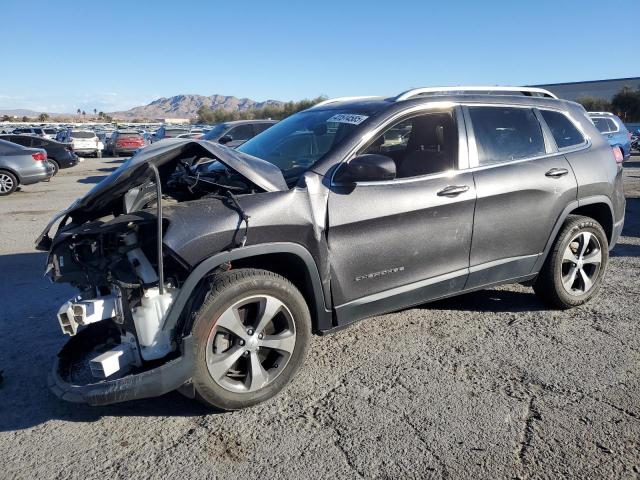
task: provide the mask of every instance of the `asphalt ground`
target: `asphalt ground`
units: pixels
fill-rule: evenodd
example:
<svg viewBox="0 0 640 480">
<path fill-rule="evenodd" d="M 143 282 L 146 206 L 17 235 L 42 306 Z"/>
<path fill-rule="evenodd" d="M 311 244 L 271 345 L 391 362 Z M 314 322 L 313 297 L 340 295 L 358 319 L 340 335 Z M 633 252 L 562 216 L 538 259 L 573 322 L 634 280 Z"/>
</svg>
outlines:
<svg viewBox="0 0 640 480">
<path fill-rule="evenodd" d="M 58 306 L 75 293 L 69 286 L 52 284 L 42 278 L 45 257 L 33 249 L 33 240 L 52 215 L 91 188 L 120 164 L 122 159 L 89 159 L 73 169 L 61 171 L 51 182 L 28 186 L 0 201 L 0 383 L 0 478 L 244 478 L 617 478 L 640 478 L 640 156 L 626 163 L 627 212 L 624 234 L 612 253 L 605 284 L 599 296 L 585 306 L 567 311 L 552 311 L 537 300 L 531 289 L 517 285 L 482 291 L 366 320 L 332 336 L 314 337 L 307 361 L 292 384 L 274 400 L 245 411 L 215 414 L 176 393 L 154 399 L 98 408 L 62 402 L 48 391 L 46 379 L 54 356 L 65 341 L 54 316 Z"/>
</svg>

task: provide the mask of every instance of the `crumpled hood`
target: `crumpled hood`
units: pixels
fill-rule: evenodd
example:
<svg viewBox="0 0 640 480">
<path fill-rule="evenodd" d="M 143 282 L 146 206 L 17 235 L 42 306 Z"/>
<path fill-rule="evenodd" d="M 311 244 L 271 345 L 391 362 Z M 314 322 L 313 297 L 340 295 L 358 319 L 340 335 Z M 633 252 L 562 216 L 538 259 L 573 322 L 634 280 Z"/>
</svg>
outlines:
<svg viewBox="0 0 640 480">
<path fill-rule="evenodd" d="M 281 170 L 276 166 L 259 158 L 243 153 L 220 144 L 204 140 L 184 139 L 165 139 L 147 147 L 126 161 L 85 195 L 77 200 L 65 210 L 54 216 L 36 241 L 36 245 L 46 236 L 55 222 L 66 215 L 72 216 L 80 211 L 83 216 L 89 216 L 92 212 L 97 211 L 132 188 L 153 175 L 149 165 L 154 164 L 162 174 L 163 170 L 172 172 L 175 167 L 175 161 L 180 158 L 197 157 L 213 157 L 267 192 L 286 191 L 288 187 Z"/>
<path fill-rule="evenodd" d="M 276 166 L 259 158 L 243 153 L 220 144 L 202 140 L 184 139 L 165 139 L 145 148 L 125 162 L 108 177 L 98 184 L 81 199 L 79 206 L 84 206 L 89 204 L 97 197 L 122 184 L 127 184 L 127 189 L 131 187 L 131 181 L 149 172 L 148 164 L 153 164 L 160 169 L 164 165 L 180 157 L 191 156 L 207 157 L 212 156 L 228 167 L 234 170 L 264 190 L 270 192 L 288 190 L 287 185 L 280 169 Z"/>
</svg>

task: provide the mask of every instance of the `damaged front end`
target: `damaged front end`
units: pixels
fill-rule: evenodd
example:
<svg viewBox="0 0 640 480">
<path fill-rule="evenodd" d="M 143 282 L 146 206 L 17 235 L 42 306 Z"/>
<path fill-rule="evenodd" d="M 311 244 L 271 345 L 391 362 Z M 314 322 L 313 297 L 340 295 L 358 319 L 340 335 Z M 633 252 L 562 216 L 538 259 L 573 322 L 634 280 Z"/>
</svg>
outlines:
<svg viewBox="0 0 640 480">
<path fill-rule="evenodd" d="M 176 302 L 180 295 L 191 295 L 180 290 L 193 269 L 162 243 L 171 221 L 163 216 L 163 206 L 210 198 L 228 205 L 248 225 L 248 220 L 235 196 L 266 191 L 285 190 L 287 186 L 279 169 L 270 164 L 219 145 L 203 141 L 173 140 L 144 150 L 126 162 L 85 196 L 52 220 L 36 242 L 38 249 L 49 251 L 47 273 L 54 282 L 70 283 L 80 292 L 60 307 L 57 316 L 61 331 L 72 337 L 59 353 L 50 378 L 50 387 L 60 397 L 66 400 L 98 405 L 161 395 L 189 383 L 193 366 L 193 355 L 190 335 L 182 335 L 178 320 L 185 313 L 172 308 L 175 304 L 188 305 L 184 298 Z M 59 220 L 61 224 L 52 239 L 48 233 Z"/>
</svg>

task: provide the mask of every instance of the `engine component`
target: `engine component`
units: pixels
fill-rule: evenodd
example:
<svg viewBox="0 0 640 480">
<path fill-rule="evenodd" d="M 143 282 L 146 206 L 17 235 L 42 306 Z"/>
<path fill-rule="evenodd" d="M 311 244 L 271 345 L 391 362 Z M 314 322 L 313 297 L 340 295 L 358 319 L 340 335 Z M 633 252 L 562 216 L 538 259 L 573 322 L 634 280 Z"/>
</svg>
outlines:
<svg viewBox="0 0 640 480">
<path fill-rule="evenodd" d="M 120 318 L 122 315 L 122 310 L 120 298 L 116 293 L 110 295 L 102 296 L 92 299 L 83 299 L 79 296 L 72 299 L 64 303 L 60 308 L 57 314 L 58 320 L 63 333 L 73 336 L 77 333 L 77 330 L 80 325 L 86 325 L 110 318 Z"/>
<path fill-rule="evenodd" d="M 164 291 L 161 295 L 159 288 L 155 287 L 146 289 L 141 299 L 141 305 L 133 309 L 132 313 L 142 357 L 146 360 L 151 360 L 161 358 L 168 354 L 171 350 L 171 346 L 169 333 L 161 329 L 163 319 L 177 295 L 179 290 L 175 288 L 165 285 Z"/>
<path fill-rule="evenodd" d="M 146 284 L 158 282 L 158 275 L 142 250 L 138 247 L 127 252 L 127 257 L 132 265 L 138 277 Z M 138 244 L 138 239 L 135 232 L 128 232 L 123 238 L 125 245 L 130 246 L 134 246 Z"/>
</svg>

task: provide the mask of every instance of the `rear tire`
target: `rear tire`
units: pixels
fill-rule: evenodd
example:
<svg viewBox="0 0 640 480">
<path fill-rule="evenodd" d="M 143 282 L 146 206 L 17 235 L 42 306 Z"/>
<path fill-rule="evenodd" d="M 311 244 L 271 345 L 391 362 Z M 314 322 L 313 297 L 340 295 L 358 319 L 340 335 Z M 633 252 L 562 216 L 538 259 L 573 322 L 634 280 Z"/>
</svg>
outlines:
<svg viewBox="0 0 640 480">
<path fill-rule="evenodd" d="M 601 287 L 608 262 L 608 242 L 607 237 L 601 225 L 590 217 L 570 215 L 558 234 L 550 252 L 533 286 L 536 295 L 546 303 L 556 308 L 567 309 L 584 304 L 597 294 Z"/>
<path fill-rule="evenodd" d="M 15 175 L 8 171 L 0 170 L 0 196 L 6 196 L 12 194 L 17 189 L 18 185 L 18 181 Z"/>
<path fill-rule="evenodd" d="M 293 284 L 283 277 L 269 271 L 252 269 L 239 269 L 218 275 L 214 280 L 208 295 L 196 315 L 193 330 L 196 348 L 196 361 L 193 376 L 196 398 L 206 405 L 225 410 L 235 410 L 245 408 L 267 400 L 278 394 L 289 382 L 305 359 L 311 332 L 311 321 L 308 307 L 303 297 Z"/>
</svg>

